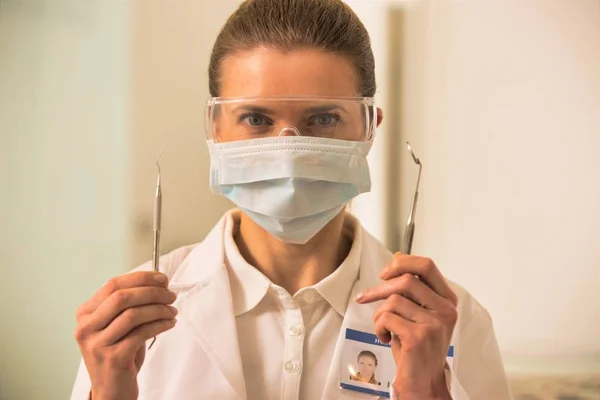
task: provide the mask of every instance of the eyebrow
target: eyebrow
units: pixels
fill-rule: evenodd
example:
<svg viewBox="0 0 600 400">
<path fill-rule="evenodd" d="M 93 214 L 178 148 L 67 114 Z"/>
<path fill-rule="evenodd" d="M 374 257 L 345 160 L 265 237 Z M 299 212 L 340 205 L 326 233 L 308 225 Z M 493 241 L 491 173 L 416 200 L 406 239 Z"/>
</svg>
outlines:
<svg viewBox="0 0 600 400">
<path fill-rule="evenodd" d="M 256 106 L 242 105 L 234 108 L 233 112 L 244 111 L 250 113 L 254 113 L 270 115 L 275 114 L 274 110 L 267 107 L 260 106 Z M 348 112 L 344 107 L 337 105 L 324 105 L 311 107 L 305 110 L 305 114 L 313 114 L 324 113 L 335 110 L 339 110 L 343 112 L 348 113 Z"/>
<path fill-rule="evenodd" d="M 268 114 L 272 114 L 276 113 L 273 110 L 266 107 L 241 105 L 233 109 L 234 112 L 243 111 L 251 113 Z"/>
<path fill-rule="evenodd" d="M 306 113 L 324 113 L 335 110 L 339 110 L 347 113 L 348 112 L 344 107 L 337 105 L 322 105 L 324 106 L 319 106 L 311 107 L 306 110 Z"/>
</svg>

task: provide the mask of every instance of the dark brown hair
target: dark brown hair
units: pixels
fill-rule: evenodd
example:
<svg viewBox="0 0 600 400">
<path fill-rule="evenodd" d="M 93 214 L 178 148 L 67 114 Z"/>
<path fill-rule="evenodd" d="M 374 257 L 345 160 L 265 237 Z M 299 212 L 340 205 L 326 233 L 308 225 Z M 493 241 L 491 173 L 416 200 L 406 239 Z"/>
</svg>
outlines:
<svg viewBox="0 0 600 400">
<path fill-rule="evenodd" d="M 362 96 L 373 97 L 376 90 L 374 58 L 368 33 L 361 21 L 348 5 L 341 0 L 245 0 L 230 17 L 222 29 L 214 45 L 209 67 L 209 88 L 211 96 L 218 97 L 220 92 L 220 69 L 224 59 L 235 52 L 253 49 L 262 46 L 270 47 L 283 51 L 289 51 L 297 49 L 317 49 L 345 56 L 354 66 L 359 90 Z"/>
<path fill-rule="evenodd" d="M 378 361 L 376 356 L 373 352 L 366 350 L 362 350 L 357 357 L 357 361 L 359 361 L 361 357 L 369 357 L 373 359 L 375 363 L 375 367 L 376 366 L 378 365 Z"/>
</svg>

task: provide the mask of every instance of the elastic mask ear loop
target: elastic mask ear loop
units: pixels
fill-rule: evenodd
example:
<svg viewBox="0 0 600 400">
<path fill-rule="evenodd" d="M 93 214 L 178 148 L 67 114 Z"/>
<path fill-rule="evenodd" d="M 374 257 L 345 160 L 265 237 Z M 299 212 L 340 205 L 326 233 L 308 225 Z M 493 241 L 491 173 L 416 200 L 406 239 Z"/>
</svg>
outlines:
<svg viewBox="0 0 600 400">
<path fill-rule="evenodd" d="M 301 134 L 297 128 L 292 126 L 286 126 L 288 127 L 284 127 L 280 132 L 278 136 L 301 136 Z"/>
</svg>

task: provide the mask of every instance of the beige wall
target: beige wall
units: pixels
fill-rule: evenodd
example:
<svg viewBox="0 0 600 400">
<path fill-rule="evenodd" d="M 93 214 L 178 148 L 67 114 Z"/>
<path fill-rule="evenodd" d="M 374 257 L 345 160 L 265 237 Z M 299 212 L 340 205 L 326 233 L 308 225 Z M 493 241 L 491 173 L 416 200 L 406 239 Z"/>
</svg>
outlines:
<svg viewBox="0 0 600 400">
<path fill-rule="evenodd" d="M 125 271 L 126 239 L 126 207 L 129 89 L 128 2 L 52 1 L 0 1 L 0 255 L 0 400 L 66 399 L 69 395 L 79 358 L 76 344 L 73 338 L 76 307 L 110 277 Z"/>
<path fill-rule="evenodd" d="M 412 140 L 424 164 L 424 170 L 414 251 L 434 258 L 446 274 L 471 290 L 492 313 L 500 343 L 510 369 L 521 370 L 522 360 L 539 358 L 542 362 L 526 367 L 568 371 L 578 367 L 569 360 L 578 359 L 589 368 L 600 374 L 600 299 L 598 293 L 600 282 L 600 31 L 599 2 L 594 0 L 547 0 L 543 1 L 420 2 L 426 16 L 423 97 L 417 97 L 417 116 L 404 112 L 415 130 L 403 127 L 402 138 Z M 413 169 L 405 158 L 401 184 L 403 212 L 406 216 L 414 178 Z M 411 94 L 404 92 L 404 104 L 415 102 Z M 415 71 L 404 80 L 418 79 Z"/>
</svg>

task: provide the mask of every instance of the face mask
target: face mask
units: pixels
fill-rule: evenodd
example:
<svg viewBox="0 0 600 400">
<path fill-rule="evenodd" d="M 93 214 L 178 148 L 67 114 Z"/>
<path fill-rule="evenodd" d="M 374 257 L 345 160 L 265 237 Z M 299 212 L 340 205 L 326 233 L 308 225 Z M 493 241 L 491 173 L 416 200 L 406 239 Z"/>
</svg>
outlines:
<svg viewBox="0 0 600 400">
<path fill-rule="evenodd" d="M 288 243 L 305 244 L 342 210 L 348 201 L 362 193 L 370 191 L 371 185 L 369 168 L 366 157 L 373 142 L 358 142 L 298 136 L 280 136 L 260 139 L 221 143 L 208 142 L 211 159 L 210 187 L 213 192 L 227 197 L 261 227 L 279 239 Z"/>
</svg>

